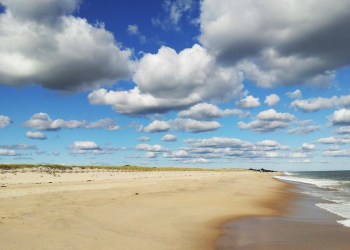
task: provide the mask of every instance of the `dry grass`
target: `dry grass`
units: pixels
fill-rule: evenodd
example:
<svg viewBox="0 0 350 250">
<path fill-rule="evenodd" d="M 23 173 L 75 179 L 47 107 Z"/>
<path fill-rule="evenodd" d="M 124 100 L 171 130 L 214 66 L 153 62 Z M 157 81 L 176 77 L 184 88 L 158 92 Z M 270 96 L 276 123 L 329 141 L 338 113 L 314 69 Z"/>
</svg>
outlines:
<svg viewBox="0 0 350 250">
<path fill-rule="evenodd" d="M 220 169 L 198 168 L 191 168 L 169 167 L 155 167 L 135 166 L 131 165 L 119 166 L 83 166 L 71 165 L 71 166 L 52 164 L 43 165 L 29 164 L 0 164 L 0 171 L 16 171 L 26 169 L 36 170 L 48 172 L 52 171 L 54 172 L 58 171 L 63 172 L 91 170 L 100 171 L 116 171 L 137 172 L 160 171 L 230 171 L 245 170 L 243 169 Z"/>
</svg>

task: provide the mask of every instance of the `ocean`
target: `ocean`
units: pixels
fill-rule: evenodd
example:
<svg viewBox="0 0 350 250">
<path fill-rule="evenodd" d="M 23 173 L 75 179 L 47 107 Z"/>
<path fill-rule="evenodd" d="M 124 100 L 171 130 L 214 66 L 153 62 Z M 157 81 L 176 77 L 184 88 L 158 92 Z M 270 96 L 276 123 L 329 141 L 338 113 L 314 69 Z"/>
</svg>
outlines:
<svg viewBox="0 0 350 250">
<path fill-rule="evenodd" d="M 304 194 L 319 198 L 323 201 L 315 204 L 319 208 L 326 210 L 331 213 L 335 214 L 343 218 L 337 221 L 339 223 L 347 227 L 350 227 L 350 171 L 314 171 L 312 172 L 285 172 L 285 176 L 277 176 L 276 178 L 292 182 L 302 183 L 308 185 L 311 187 L 303 191 Z"/>
</svg>

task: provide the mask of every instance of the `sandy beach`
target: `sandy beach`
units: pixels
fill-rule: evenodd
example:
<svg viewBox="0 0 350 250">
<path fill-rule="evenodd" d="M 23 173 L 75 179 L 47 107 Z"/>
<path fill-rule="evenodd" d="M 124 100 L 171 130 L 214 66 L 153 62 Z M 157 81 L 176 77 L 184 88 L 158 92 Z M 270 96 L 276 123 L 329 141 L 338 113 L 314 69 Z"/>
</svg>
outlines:
<svg viewBox="0 0 350 250">
<path fill-rule="evenodd" d="M 81 172 L 52 174 L 20 171 L 16 173 L 2 173 L 0 195 L 0 244 L 3 249 L 158 249 L 214 249 L 216 241 L 222 232 L 220 226 L 231 219 L 254 215 L 274 215 L 280 213 L 287 203 L 288 195 L 286 189 L 288 185 L 273 179 L 271 173 L 262 173 L 238 171 L 224 172 L 197 171 L 171 172 Z"/>
</svg>

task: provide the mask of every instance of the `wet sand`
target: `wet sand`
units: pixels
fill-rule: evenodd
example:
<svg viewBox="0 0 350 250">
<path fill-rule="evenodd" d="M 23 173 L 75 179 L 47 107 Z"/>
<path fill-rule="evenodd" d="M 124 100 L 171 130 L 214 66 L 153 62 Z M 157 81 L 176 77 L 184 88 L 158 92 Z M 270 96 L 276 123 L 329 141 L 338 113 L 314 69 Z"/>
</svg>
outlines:
<svg viewBox="0 0 350 250">
<path fill-rule="evenodd" d="M 243 218 L 226 224 L 223 228 L 224 232 L 224 236 L 219 239 L 216 244 L 217 250 L 281 250 L 279 249 L 288 250 L 303 249 L 307 250 L 311 249 L 324 250 L 345 250 L 350 249 L 350 228 L 344 226 L 335 222 L 341 218 L 337 216 L 319 208 L 314 204 L 322 202 L 318 199 L 307 195 L 297 194 L 294 200 L 282 216 L 268 216 Z M 293 192 L 300 193 L 300 188 L 296 187 Z M 301 188 L 308 189 L 307 184 Z"/>
<path fill-rule="evenodd" d="M 220 225 L 224 222 L 243 216 L 262 215 L 276 215 L 287 202 L 288 196 L 285 190 L 287 185 L 272 178 L 273 174 L 249 172 L 178 172 L 145 172 L 129 173 L 125 172 L 71 173 L 61 173 L 53 176 L 46 173 L 8 173 L 1 175 L 0 183 L 6 187 L 0 188 L 0 249 L 52 250 L 59 249 L 89 250 L 96 249 L 126 249 L 131 250 L 184 249 L 199 250 L 214 249 L 214 243 L 221 233 Z"/>
</svg>

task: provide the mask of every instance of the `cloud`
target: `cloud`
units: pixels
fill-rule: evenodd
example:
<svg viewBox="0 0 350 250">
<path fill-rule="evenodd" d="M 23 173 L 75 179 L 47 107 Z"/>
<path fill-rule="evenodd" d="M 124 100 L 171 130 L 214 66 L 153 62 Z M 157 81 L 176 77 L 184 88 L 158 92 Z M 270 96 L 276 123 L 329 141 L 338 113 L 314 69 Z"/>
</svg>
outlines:
<svg viewBox="0 0 350 250">
<path fill-rule="evenodd" d="M 327 144 L 334 144 L 338 145 L 345 144 L 349 144 L 350 142 L 350 138 L 346 137 L 338 137 L 330 136 L 332 137 L 327 137 L 318 139 L 317 141 L 318 143 Z"/>
<path fill-rule="evenodd" d="M 291 155 L 283 154 L 278 151 L 284 151 L 290 148 L 282 145 L 276 141 L 272 140 L 266 140 L 253 143 L 235 138 L 215 137 L 204 139 L 189 139 L 184 142 L 190 145 L 184 149 L 188 152 L 190 156 L 189 158 L 203 158 L 207 159 L 216 158 L 225 158 L 230 160 L 238 158 L 239 159 L 265 159 L 276 158 L 291 157 Z"/>
<path fill-rule="evenodd" d="M 145 155 L 146 158 L 157 158 L 158 154 L 155 152 L 146 152 Z"/>
<path fill-rule="evenodd" d="M 222 110 L 218 107 L 212 104 L 206 103 L 200 103 L 193 106 L 186 110 L 184 110 L 178 113 L 178 117 L 187 117 L 192 118 L 198 120 L 207 120 L 228 116 L 243 116 L 248 114 L 242 111 L 243 110 L 235 109 L 228 109 Z"/>
<path fill-rule="evenodd" d="M 110 118 L 104 118 L 106 119 L 101 119 L 97 121 L 89 123 L 84 127 L 90 129 L 95 128 L 102 128 L 106 130 L 113 131 L 118 130 L 121 128 Z"/>
<path fill-rule="evenodd" d="M 10 117 L 2 115 L 0 115 L 0 129 L 3 128 L 4 128 L 11 124 L 12 122 L 10 118 Z"/>
<path fill-rule="evenodd" d="M 264 103 L 265 103 L 269 106 L 273 106 L 277 104 L 280 100 L 280 97 L 279 96 L 275 94 L 271 94 L 271 95 L 266 96 Z"/>
<path fill-rule="evenodd" d="M 310 158 L 310 154 L 302 152 L 295 152 L 297 153 L 292 153 L 288 155 L 286 155 L 286 157 L 291 158 Z"/>
<path fill-rule="evenodd" d="M 269 109 L 261 112 L 257 115 L 256 120 L 253 121 L 249 123 L 246 123 L 241 121 L 237 124 L 240 129 L 247 130 L 252 130 L 256 132 L 261 133 L 272 132 L 278 129 L 280 129 L 288 127 L 289 123 L 290 122 L 295 119 L 295 116 L 291 114 L 287 113 L 281 113 L 277 112 L 273 109 Z"/>
<path fill-rule="evenodd" d="M 312 120 L 297 120 L 293 122 L 295 124 L 299 126 L 305 126 L 313 124 L 314 121 Z"/>
<path fill-rule="evenodd" d="M 89 123 L 85 121 L 73 120 L 68 121 L 61 119 L 52 120 L 47 113 L 37 113 L 32 115 L 30 119 L 23 123 L 23 127 L 29 127 L 33 129 L 50 131 L 54 131 L 64 129 L 86 128 L 87 129 L 101 128 L 106 130 L 113 131 L 121 128 L 110 118 L 101 119 L 97 121 Z"/>
<path fill-rule="evenodd" d="M 17 155 L 17 152 L 14 150 L 0 148 L 0 155 L 9 156 L 13 156 Z"/>
<path fill-rule="evenodd" d="M 323 98 L 321 97 L 308 99 L 300 100 L 296 100 L 291 103 L 291 107 L 299 109 L 303 111 L 304 112 L 315 112 L 324 109 L 336 107 L 345 106 L 345 107 L 350 106 L 350 95 L 346 95 L 348 96 L 341 96 L 339 97 L 335 96 L 328 98 Z"/>
<path fill-rule="evenodd" d="M 242 108 L 251 108 L 260 106 L 260 102 L 258 97 L 256 97 L 256 98 L 250 95 L 245 98 L 241 100 L 236 102 L 236 105 Z"/>
<path fill-rule="evenodd" d="M 71 14 L 77 7 L 80 4 L 81 0 L 66 0 L 56 1 L 38 0 L 30 2 L 23 2 L 19 0 L 1 0 L 0 3 L 7 7 L 15 17 L 25 20 L 31 20 L 39 22 L 51 22 L 55 21 L 58 17 Z"/>
<path fill-rule="evenodd" d="M 171 134 L 167 134 L 162 137 L 162 141 L 173 142 L 177 140 L 177 137 L 174 135 Z"/>
<path fill-rule="evenodd" d="M 0 148 L 6 149 L 17 150 L 38 150 L 38 148 L 37 147 L 33 145 L 21 144 L 15 144 L 11 145 L 0 145 Z"/>
<path fill-rule="evenodd" d="M 163 146 L 156 144 L 157 145 L 142 144 L 138 144 L 136 147 L 137 150 L 142 151 L 159 152 L 164 152 L 168 150 L 163 147 Z"/>
<path fill-rule="evenodd" d="M 45 140 L 46 139 L 46 135 L 45 134 L 40 132 L 36 132 L 28 131 L 26 134 L 27 137 L 31 139 Z"/>
<path fill-rule="evenodd" d="M 262 120 L 271 121 L 276 121 L 274 120 L 280 121 L 289 122 L 295 119 L 295 116 L 289 113 L 281 113 L 277 112 L 273 109 L 269 109 L 259 113 L 257 116 L 258 119 Z"/>
<path fill-rule="evenodd" d="M 203 45 L 223 63 L 235 65 L 243 70 L 247 78 L 256 82 L 259 86 L 268 87 L 279 85 L 288 85 L 300 83 L 305 84 L 328 84 L 335 78 L 334 70 L 350 64 L 350 52 L 347 47 L 350 41 L 348 28 L 350 21 L 350 17 L 347 11 L 350 7 L 350 3 L 346 0 L 341 0 L 336 2 L 312 0 L 307 2 L 293 2 L 273 0 L 261 1 L 247 0 L 203 0 L 201 4 L 200 22 L 201 34 L 199 39 Z"/>
<path fill-rule="evenodd" d="M 333 125 L 338 125 L 342 126 L 346 125 L 350 125 L 350 110 L 348 109 L 341 109 L 339 110 L 338 110 L 333 113 L 332 120 Z"/>
<path fill-rule="evenodd" d="M 185 131 L 191 133 L 196 133 L 207 132 L 216 130 L 221 127 L 220 123 L 219 123 L 215 121 L 199 121 L 191 119 L 186 119 L 176 118 L 176 119 L 170 122 L 172 128 L 175 130 Z"/>
<path fill-rule="evenodd" d="M 95 142 L 91 141 L 75 141 L 72 146 L 72 147 L 76 149 L 91 150 L 99 149 L 99 148 Z"/>
<path fill-rule="evenodd" d="M 204 48 L 196 44 L 191 48 L 187 48 L 178 53 L 173 49 L 165 46 L 161 47 L 156 54 L 147 53 L 141 58 L 136 71 L 132 78 L 136 85 L 133 89 L 125 91 L 117 91 L 102 89 L 98 89 L 89 94 L 88 98 L 91 104 L 96 105 L 111 105 L 116 112 L 124 114 L 135 115 L 140 115 L 152 113 L 163 113 L 171 110 L 185 108 L 203 101 L 210 100 L 215 100 L 222 101 L 239 95 L 243 88 L 241 75 L 235 70 L 231 68 L 219 66 L 211 55 Z"/>
<path fill-rule="evenodd" d="M 184 15 L 191 13 L 192 9 L 194 5 L 195 4 L 193 0 L 177 0 L 173 1 L 169 0 L 164 0 L 162 6 L 165 13 L 165 17 L 161 17 L 153 18 L 151 20 L 153 25 L 156 26 L 160 27 L 165 30 L 175 29 L 175 30 L 179 31 L 180 29 L 180 22 L 183 18 Z"/>
<path fill-rule="evenodd" d="M 169 153 L 165 153 L 164 156 L 170 158 L 177 158 L 175 159 L 184 158 L 189 158 L 191 157 L 189 153 L 187 151 L 180 149 L 182 150 L 179 150 L 173 151 Z"/>
<path fill-rule="evenodd" d="M 150 133 L 165 132 L 169 130 L 170 128 L 170 124 L 169 126 L 168 122 L 156 120 L 154 121 L 143 129 L 144 132 Z"/>
<path fill-rule="evenodd" d="M 195 159 L 186 160 L 182 161 L 182 163 L 189 164 L 203 164 L 211 162 L 207 159 L 203 158 L 193 158 Z"/>
<path fill-rule="evenodd" d="M 212 138 L 206 139 L 187 139 L 185 142 L 189 143 L 196 147 L 207 147 L 220 148 L 224 148 L 228 147 L 232 148 L 249 147 L 253 145 L 249 142 L 245 142 L 239 139 L 235 138 L 214 137 L 212 137 Z"/>
<path fill-rule="evenodd" d="M 302 146 L 301 150 L 302 149 L 304 151 L 313 151 L 317 148 L 316 147 L 314 144 L 307 143 L 303 143 Z"/>
<path fill-rule="evenodd" d="M 180 150 L 176 150 L 168 153 L 165 153 L 163 156 L 167 158 L 171 158 L 171 160 L 179 162 L 186 164 L 195 164 L 208 163 L 210 162 L 207 158 L 201 157 L 191 154 L 185 150 L 181 149 Z"/>
<path fill-rule="evenodd" d="M 314 125 L 308 125 L 310 126 L 298 127 L 289 129 L 288 132 L 290 134 L 295 134 L 299 135 L 304 134 L 308 134 L 316 131 L 322 129 L 322 126 Z"/>
<path fill-rule="evenodd" d="M 50 89 L 69 91 L 92 89 L 102 85 L 111 84 L 118 80 L 129 78 L 134 66 L 134 62 L 130 60 L 131 50 L 122 48 L 115 40 L 112 33 L 104 29 L 103 24 L 92 25 L 88 23 L 86 19 L 75 17 L 71 15 L 81 1 L 75 0 L 38 0 L 25 3 L 19 0 L 0 0 L 5 7 L 5 12 L 0 14 L 0 34 L 7 34 L 0 37 L 0 62 L 3 66 L 0 70 L 0 83 L 16 86 L 35 83 Z"/>
<path fill-rule="evenodd" d="M 350 157 L 350 150 L 333 150 L 329 151 L 330 150 L 323 152 L 323 156 L 334 157 Z"/>
<path fill-rule="evenodd" d="M 138 26 L 135 24 L 133 25 L 128 25 L 127 30 L 129 34 L 129 35 L 134 36 L 136 36 L 139 40 L 141 43 L 145 43 L 146 41 L 146 37 L 140 33 Z"/>
<path fill-rule="evenodd" d="M 264 140 L 256 143 L 256 147 L 257 146 L 261 149 L 263 149 L 267 151 L 274 150 L 281 150 L 288 149 L 284 146 L 283 146 L 278 142 L 274 140 Z"/>
<path fill-rule="evenodd" d="M 337 127 L 336 133 L 341 134 L 350 134 L 350 126 L 342 126 L 338 128 Z"/>
<path fill-rule="evenodd" d="M 59 130 L 65 128 L 70 129 L 77 128 L 81 127 L 85 125 L 85 122 L 83 121 L 72 120 L 68 121 L 61 119 L 52 120 L 47 113 L 37 113 L 33 115 L 32 115 L 30 119 L 25 122 L 24 122 L 23 126 L 25 127 L 29 127 L 33 129 L 42 130 Z"/>
<path fill-rule="evenodd" d="M 191 133 L 198 133 L 212 131 L 217 129 L 220 128 L 220 123 L 219 123 L 215 121 L 200 121 L 191 119 L 175 118 L 177 119 L 166 121 L 162 121 L 156 120 L 151 123 L 147 126 L 143 128 L 144 133 L 145 132 L 151 133 L 158 132 L 166 132 L 170 130 L 183 131 L 185 131 Z"/>
<path fill-rule="evenodd" d="M 140 138 L 139 136 L 137 140 L 141 142 L 150 141 L 150 137 L 145 136 L 141 136 Z"/>
<path fill-rule="evenodd" d="M 71 153 L 74 154 L 103 154 L 107 152 L 105 151 L 94 142 L 92 141 L 75 141 L 69 148 Z"/>
<path fill-rule="evenodd" d="M 287 96 L 292 99 L 301 99 L 302 97 L 302 95 L 301 90 L 298 89 L 293 92 L 287 92 Z"/>
</svg>

